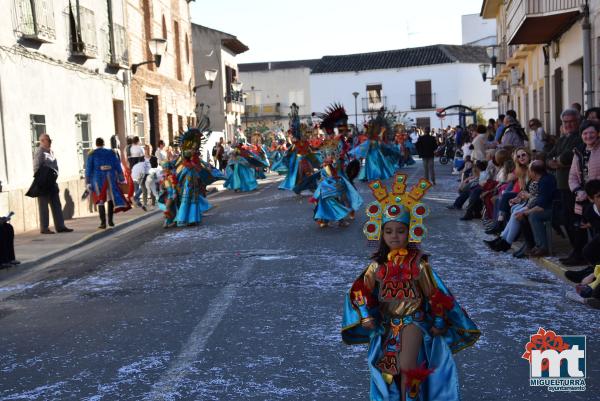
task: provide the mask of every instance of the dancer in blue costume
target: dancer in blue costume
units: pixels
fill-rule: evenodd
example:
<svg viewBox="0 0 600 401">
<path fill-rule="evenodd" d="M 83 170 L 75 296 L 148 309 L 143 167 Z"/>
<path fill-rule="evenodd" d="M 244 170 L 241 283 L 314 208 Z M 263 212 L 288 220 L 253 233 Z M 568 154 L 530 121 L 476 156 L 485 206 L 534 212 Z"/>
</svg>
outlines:
<svg viewBox="0 0 600 401">
<path fill-rule="evenodd" d="M 342 340 L 348 344 L 369 344 L 368 361 L 371 376 L 370 399 L 377 401 L 460 401 L 458 374 L 452 354 L 474 344 L 481 333 L 429 264 L 429 258 L 417 247 L 426 232 L 421 220 L 428 215 L 428 210 L 421 200 L 432 184 L 423 178 L 406 194 L 406 175 L 395 174 L 391 193 L 379 179 L 369 184 L 376 200 L 367 206 L 368 220 L 363 231 L 369 240 L 379 241 L 379 249 L 372 257 L 373 261 L 362 273 L 353 284 L 345 299 L 342 327 Z"/>
<path fill-rule="evenodd" d="M 199 224 L 202 220 L 202 213 L 212 207 L 206 199 L 206 186 L 214 182 L 225 178 L 218 170 L 213 168 L 207 163 L 200 159 L 203 144 L 210 133 L 210 121 L 207 115 L 208 110 L 200 109 L 198 126 L 188 130 L 174 141 L 175 146 L 179 146 L 182 150 L 181 154 L 175 163 L 176 167 L 172 180 L 177 190 L 177 202 L 176 215 L 173 222 L 178 226 L 191 226 Z M 170 211 L 176 210 L 170 204 Z M 171 198 L 175 197 L 171 192 Z M 172 225 L 167 222 L 166 226 Z"/>
<path fill-rule="evenodd" d="M 175 219 L 177 215 L 177 203 L 179 199 L 179 187 L 177 182 L 176 169 L 176 161 L 168 161 L 162 163 L 162 179 L 160 183 L 160 190 L 158 198 L 158 203 L 159 207 L 163 212 L 164 221 L 163 226 L 165 228 L 176 226 Z"/>
<path fill-rule="evenodd" d="M 298 115 L 299 108 L 294 102 L 291 107 L 290 118 L 290 130 L 293 137 L 293 142 L 291 147 L 287 152 L 283 159 L 283 163 L 287 165 L 288 172 L 285 180 L 279 185 L 279 189 L 286 190 L 292 190 L 298 194 L 305 189 L 313 191 L 316 190 L 316 181 L 310 179 L 314 173 L 314 169 L 320 168 L 321 161 L 313 151 L 308 141 L 312 131 L 305 125 L 300 123 L 299 113 Z"/>
<path fill-rule="evenodd" d="M 362 198 L 344 172 L 342 159 L 340 159 L 341 145 L 340 140 L 333 138 L 325 140 L 320 148 L 325 158 L 322 169 L 319 174 L 321 179 L 315 192 L 310 201 L 315 204 L 314 213 L 313 218 L 321 228 L 327 227 L 331 222 L 337 222 L 342 227 L 349 225 L 347 219 L 354 219 L 355 212 L 359 209 L 363 202 Z"/>
<path fill-rule="evenodd" d="M 228 163 L 227 170 L 227 179 L 224 186 L 227 188 L 236 192 L 243 192 L 252 191 L 256 189 L 258 185 L 255 174 L 254 166 L 251 161 L 256 162 L 256 157 L 251 154 L 248 150 L 244 148 L 242 144 L 238 144 L 233 150 Z"/>
<path fill-rule="evenodd" d="M 107 218 L 105 206 L 105 202 L 108 207 L 108 226 L 114 226 L 113 217 L 113 213 L 130 210 L 131 206 L 121 189 L 120 184 L 126 182 L 120 161 L 112 150 L 104 148 L 104 140 L 98 137 L 95 142 L 97 147 L 93 151 L 89 153 L 86 162 L 86 166 L 85 177 L 88 190 L 91 194 L 91 199 L 93 203 L 97 205 L 101 222 L 99 228 L 104 230 L 107 226 Z"/>
<path fill-rule="evenodd" d="M 385 117 L 384 111 L 379 111 L 377 117 L 369 122 L 367 129 L 367 139 L 348 153 L 357 159 L 364 159 L 364 164 L 360 172 L 359 177 L 360 181 L 371 181 L 379 179 L 385 180 L 391 177 L 395 172 L 400 154 L 396 148 L 391 144 L 387 144 L 384 140 L 387 134 L 394 136 Z"/>
<path fill-rule="evenodd" d="M 283 160 L 287 149 L 285 145 L 286 143 L 285 139 L 278 139 L 275 148 L 271 152 L 270 162 L 271 166 L 271 171 L 280 174 L 278 175 L 283 175 L 287 174 L 288 170 L 286 165 Z"/>
</svg>

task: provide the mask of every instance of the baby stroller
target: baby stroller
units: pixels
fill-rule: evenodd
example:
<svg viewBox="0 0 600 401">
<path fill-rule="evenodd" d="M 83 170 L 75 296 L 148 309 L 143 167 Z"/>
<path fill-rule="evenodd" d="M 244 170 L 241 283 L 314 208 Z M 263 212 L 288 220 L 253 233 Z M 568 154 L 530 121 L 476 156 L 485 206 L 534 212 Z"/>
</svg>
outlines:
<svg viewBox="0 0 600 401">
<path fill-rule="evenodd" d="M 435 157 L 439 157 L 439 161 L 442 165 L 446 165 L 450 160 L 454 159 L 455 152 L 454 151 L 454 144 L 451 139 L 447 139 L 444 143 L 437 148 L 435 152 Z"/>
</svg>

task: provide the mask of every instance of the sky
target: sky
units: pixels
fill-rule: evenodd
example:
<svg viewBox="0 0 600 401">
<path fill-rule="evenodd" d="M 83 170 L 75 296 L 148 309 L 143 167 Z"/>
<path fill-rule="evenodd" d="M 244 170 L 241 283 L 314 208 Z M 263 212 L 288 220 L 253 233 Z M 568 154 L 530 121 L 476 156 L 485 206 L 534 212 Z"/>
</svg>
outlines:
<svg viewBox="0 0 600 401">
<path fill-rule="evenodd" d="M 238 63 L 308 59 L 319 58 L 323 56 L 369 52 L 439 44 L 461 44 L 461 15 L 479 13 L 483 0 L 296 0 L 197 0 L 190 3 L 192 22 L 232 34 L 251 49 L 236 57 Z"/>
</svg>

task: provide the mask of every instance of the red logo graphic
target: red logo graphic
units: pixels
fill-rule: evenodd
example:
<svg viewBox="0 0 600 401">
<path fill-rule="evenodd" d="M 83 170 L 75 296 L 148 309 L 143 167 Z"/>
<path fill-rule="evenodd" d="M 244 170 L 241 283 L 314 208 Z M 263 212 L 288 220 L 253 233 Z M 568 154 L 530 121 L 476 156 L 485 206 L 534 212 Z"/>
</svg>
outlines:
<svg viewBox="0 0 600 401">
<path fill-rule="evenodd" d="M 549 330 L 547 331 L 540 327 L 538 331 L 535 335 L 532 335 L 529 342 L 525 346 L 526 351 L 522 356 L 522 358 L 528 360 L 531 365 L 531 354 L 533 350 L 538 350 L 541 352 L 548 350 L 555 350 L 559 353 L 569 349 L 570 345 L 563 341 L 562 337 L 558 335 L 553 331 Z M 542 371 L 547 371 L 549 367 L 549 359 L 543 359 L 542 364 Z M 561 363 L 565 361 L 562 359 Z"/>
</svg>

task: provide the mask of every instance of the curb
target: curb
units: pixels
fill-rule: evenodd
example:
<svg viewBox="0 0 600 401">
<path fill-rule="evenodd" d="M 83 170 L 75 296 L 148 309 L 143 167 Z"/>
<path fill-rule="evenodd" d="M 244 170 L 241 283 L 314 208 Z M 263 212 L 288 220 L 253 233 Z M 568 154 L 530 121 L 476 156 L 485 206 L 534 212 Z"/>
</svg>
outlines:
<svg viewBox="0 0 600 401">
<path fill-rule="evenodd" d="M 105 230 L 100 230 L 89 234 L 77 241 L 63 248 L 58 249 L 36 259 L 24 262 L 17 266 L 4 270 L 0 271 L 0 283 L 7 281 L 26 273 L 29 270 L 37 265 L 48 262 L 63 255 L 94 242 L 111 236 L 127 228 L 161 214 L 162 213 L 158 208 L 144 214 Z M 207 194 L 207 199 L 216 195 L 225 193 L 227 190 L 222 187 L 223 186 L 218 184 L 213 186 L 212 191 Z M 274 180 L 267 178 L 262 184 L 263 188 L 270 184 Z M 259 186 L 258 190 L 262 189 Z"/>
<path fill-rule="evenodd" d="M 567 270 L 560 264 L 546 257 L 542 258 L 537 258 L 536 260 L 538 265 L 555 274 L 559 278 L 563 281 L 569 284 L 574 284 L 565 278 L 564 274 Z"/>
<path fill-rule="evenodd" d="M 39 264 L 47 262 L 62 255 L 99 240 L 108 237 L 133 225 L 141 222 L 159 214 L 160 210 L 157 209 L 146 213 L 142 215 L 117 225 L 113 228 L 98 231 L 91 233 L 70 245 L 60 249 L 58 249 L 36 259 L 28 261 L 14 267 L 14 271 L 8 270 L 4 271 L 0 276 L 0 282 L 8 280 L 24 273 L 31 268 Z"/>
</svg>

